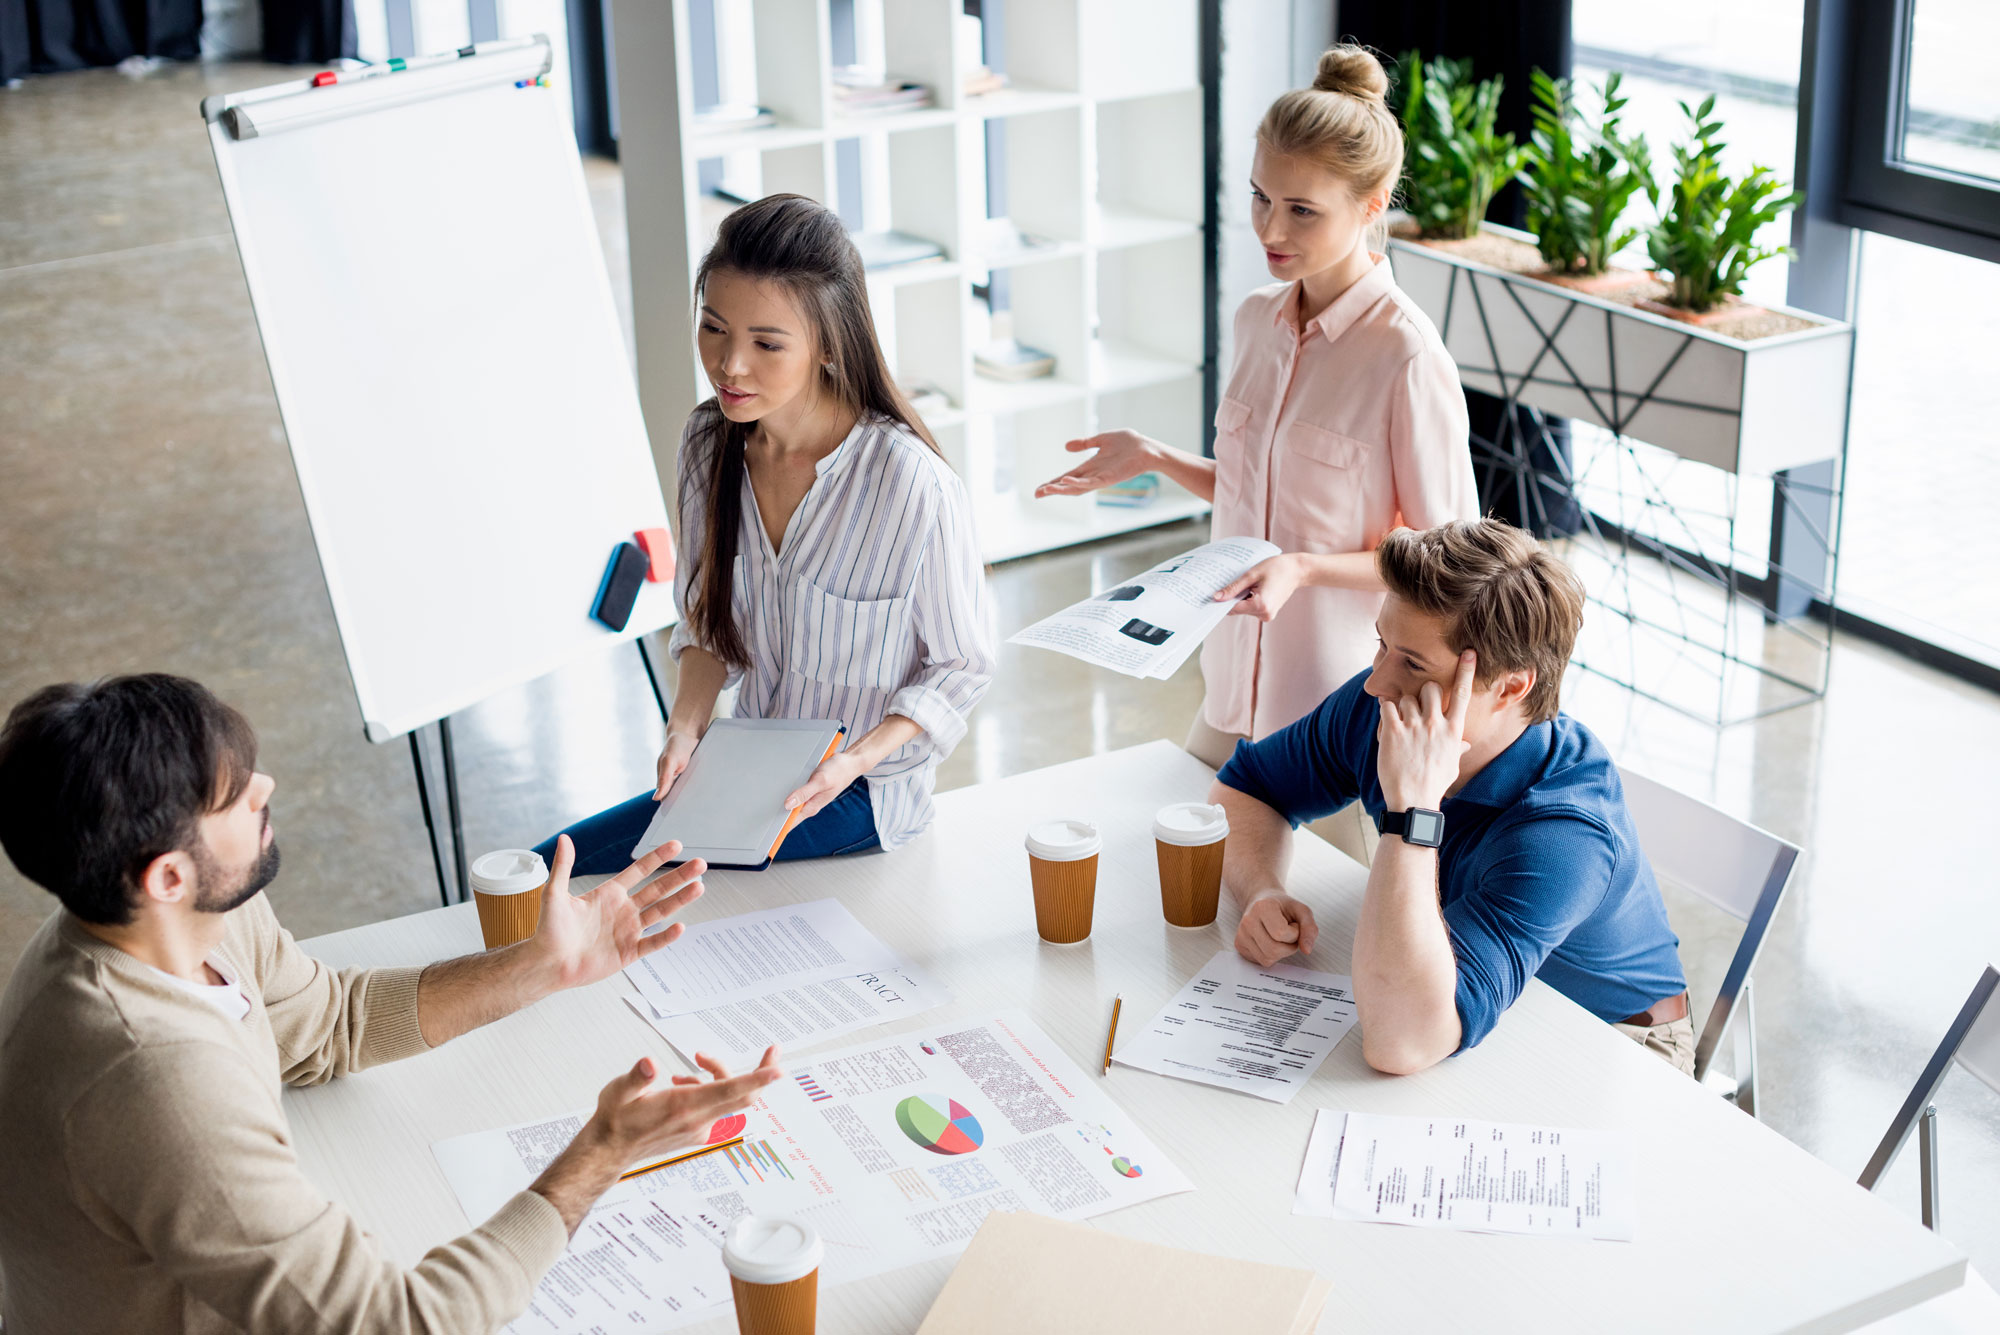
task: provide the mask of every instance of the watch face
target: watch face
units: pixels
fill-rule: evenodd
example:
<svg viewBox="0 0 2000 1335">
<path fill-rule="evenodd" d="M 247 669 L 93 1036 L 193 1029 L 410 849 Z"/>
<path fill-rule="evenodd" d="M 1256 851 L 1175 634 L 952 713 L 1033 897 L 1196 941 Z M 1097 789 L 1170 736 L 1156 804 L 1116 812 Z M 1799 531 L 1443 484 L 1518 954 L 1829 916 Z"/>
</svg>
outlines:
<svg viewBox="0 0 2000 1335">
<path fill-rule="evenodd" d="M 1409 842 L 1426 846 L 1436 846 L 1440 843 L 1443 821 L 1440 813 L 1414 808 L 1408 813 L 1406 834 Z"/>
</svg>

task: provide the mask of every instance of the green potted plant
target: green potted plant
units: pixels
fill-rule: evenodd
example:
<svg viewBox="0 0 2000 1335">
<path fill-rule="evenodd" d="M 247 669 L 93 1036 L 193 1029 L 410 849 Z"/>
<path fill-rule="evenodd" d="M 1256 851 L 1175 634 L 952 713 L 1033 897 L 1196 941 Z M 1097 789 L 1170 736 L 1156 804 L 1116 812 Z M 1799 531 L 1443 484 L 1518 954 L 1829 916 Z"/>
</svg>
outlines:
<svg viewBox="0 0 2000 1335">
<path fill-rule="evenodd" d="M 1471 61 L 1441 58 L 1425 63 L 1414 49 L 1399 60 L 1397 85 L 1405 142 L 1404 206 L 1423 238 L 1458 239 L 1477 236 L 1494 193 L 1517 173 L 1523 155 L 1512 134 L 1495 133 L 1495 120 L 1504 82 L 1498 77 L 1474 83 Z"/>
<path fill-rule="evenodd" d="M 1641 235 L 1637 227 L 1620 225 L 1633 196 L 1643 191 L 1656 206 L 1659 200 L 1644 134 L 1623 134 L 1619 117 L 1628 100 L 1618 93 L 1622 75 L 1613 71 L 1596 91 L 1602 108 L 1594 118 L 1586 118 L 1577 105 L 1571 80 L 1554 78 L 1537 68 L 1531 73 L 1534 127 L 1517 180 L 1522 185 L 1528 230 L 1533 233 L 1550 278 L 1592 291 L 1642 279 L 1636 271 L 1607 271 L 1611 257 Z"/>
<path fill-rule="evenodd" d="M 1711 118 L 1716 100 L 1712 94 L 1696 108 L 1679 103 L 1691 123 L 1689 140 L 1675 147 L 1676 179 L 1658 221 L 1647 231 L 1648 254 L 1670 290 L 1664 300 L 1640 303 L 1647 309 L 1695 323 L 1718 307 L 1739 298 L 1747 272 L 1762 260 L 1790 253 L 1788 246 L 1760 247 L 1754 239 L 1758 230 L 1801 201 L 1802 196 L 1789 190 L 1769 168 L 1754 165 L 1746 176 L 1733 179 L 1722 171 L 1720 157 L 1725 145 L 1717 139 L 1723 124 Z"/>
</svg>

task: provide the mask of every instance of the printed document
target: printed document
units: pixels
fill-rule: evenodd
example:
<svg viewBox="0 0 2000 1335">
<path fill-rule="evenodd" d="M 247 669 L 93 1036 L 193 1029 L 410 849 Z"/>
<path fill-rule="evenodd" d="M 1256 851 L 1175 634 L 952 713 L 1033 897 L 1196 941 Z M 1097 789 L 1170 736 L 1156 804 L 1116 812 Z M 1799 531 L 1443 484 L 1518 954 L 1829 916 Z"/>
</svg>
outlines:
<svg viewBox="0 0 2000 1335">
<path fill-rule="evenodd" d="M 696 1051 L 718 1058 L 733 1071 L 756 1065 L 766 1048 L 776 1043 L 788 1059 L 800 1049 L 872 1025 L 916 1015 L 953 999 L 953 993 L 900 959 L 892 964 L 844 978 L 785 987 L 747 1000 L 673 1016 L 663 1016 L 641 997 L 627 997 L 628 1003 L 692 1064 Z"/>
<path fill-rule="evenodd" d="M 629 965 L 623 972 L 658 1014 L 676 1015 L 754 999 L 787 988 L 823 983 L 880 967 L 897 958 L 896 953 L 865 929 L 838 900 L 826 899 L 689 925 L 678 941 Z"/>
<path fill-rule="evenodd" d="M 1317 1114 L 1295 1198 L 1293 1214 L 1473 1231 L 1518 1233 L 1630 1242 L 1634 1223 L 1628 1138 L 1622 1132 L 1501 1123 L 1459 1118 L 1403 1117 L 1321 1110 Z"/>
<path fill-rule="evenodd" d="M 1273 1102 L 1289 1102 L 1351 1028 L 1356 1015 L 1350 978 L 1281 962 L 1262 969 L 1228 948 L 1217 953 L 1144 1029 L 1124 1044 L 1112 1059 L 1120 1065 L 1250 1093 Z"/>
<path fill-rule="evenodd" d="M 530 1312 L 509 1328 L 513 1335 L 582 1335 L 593 1330 L 657 1331 L 700 1317 L 699 1294 L 729 1300 L 717 1231 L 745 1213 L 792 1215 L 813 1223 L 825 1241 L 822 1287 L 960 1252 L 993 1210 L 1023 1210 L 1074 1221 L 1193 1188 L 1192 1184 L 1024 1013 L 1010 1010 L 786 1063 L 786 1075 L 746 1111 L 712 1127 L 710 1144 L 741 1135 L 741 1143 L 634 1178 L 615 1189 L 588 1217 L 561 1265 L 542 1283 Z M 531 1181 L 578 1133 L 589 1109 L 545 1121 L 453 1138 L 433 1149 L 470 1222 L 480 1221 Z M 596 1256 L 627 1227 L 642 1244 L 612 1265 Z"/>
<path fill-rule="evenodd" d="M 1010 637 L 1009 643 L 1047 648 L 1136 678 L 1170 678 L 1231 610 L 1233 603 L 1215 601 L 1215 595 L 1258 562 L 1281 553 L 1272 543 L 1252 538 L 1232 538 L 1207 544 L 1168 560 L 1138 576 L 1042 620 Z"/>
</svg>

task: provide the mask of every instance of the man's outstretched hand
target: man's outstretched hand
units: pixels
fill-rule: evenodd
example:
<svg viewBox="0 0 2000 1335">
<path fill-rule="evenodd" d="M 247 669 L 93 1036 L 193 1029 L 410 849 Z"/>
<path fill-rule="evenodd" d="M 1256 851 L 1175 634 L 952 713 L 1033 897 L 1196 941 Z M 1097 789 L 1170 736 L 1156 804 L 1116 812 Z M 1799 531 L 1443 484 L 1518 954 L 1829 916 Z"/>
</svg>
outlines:
<svg viewBox="0 0 2000 1335">
<path fill-rule="evenodd" d="M 647 929 L 667 920 L 699 898 L 706 864 L 697 858 L 648 881 L 665 863 L 680 855 L 682 844 L 671 840 L 584 895 L 571 894 L 568 884 L 575 851 L 567 835 L 559 836 L 549 882 L 544 891 L 537 933 L 524 944 L 550 991 L 586 985 L 605 978 L 679 938 L 685 928 L 678 922 L 648 936 Z"/>
</svg>

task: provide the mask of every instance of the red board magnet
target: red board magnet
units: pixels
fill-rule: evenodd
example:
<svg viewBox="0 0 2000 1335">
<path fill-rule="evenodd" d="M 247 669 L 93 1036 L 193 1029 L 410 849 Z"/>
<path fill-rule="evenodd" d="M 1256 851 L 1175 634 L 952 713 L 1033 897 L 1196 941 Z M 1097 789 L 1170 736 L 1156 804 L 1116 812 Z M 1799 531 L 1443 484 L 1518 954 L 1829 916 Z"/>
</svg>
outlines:
<svg viewBox="0 0 2000 1335">
<path fill-rule="evenodd" d="M 650 582 L 666 582 L 672 579 L 675 568 L 675 555 L 672 537 L 666 528 L 652 528 L 635 532 L 634 541 L 647 555 L 650 563 L 646 578 Z"/>
<path fill-rule="evenodd" d="M 337 84 L 337 73 L 333 71 L 321 71 L 313 76 L 311 83 L 315 87 L 322 87 Z"/>
</svg>

